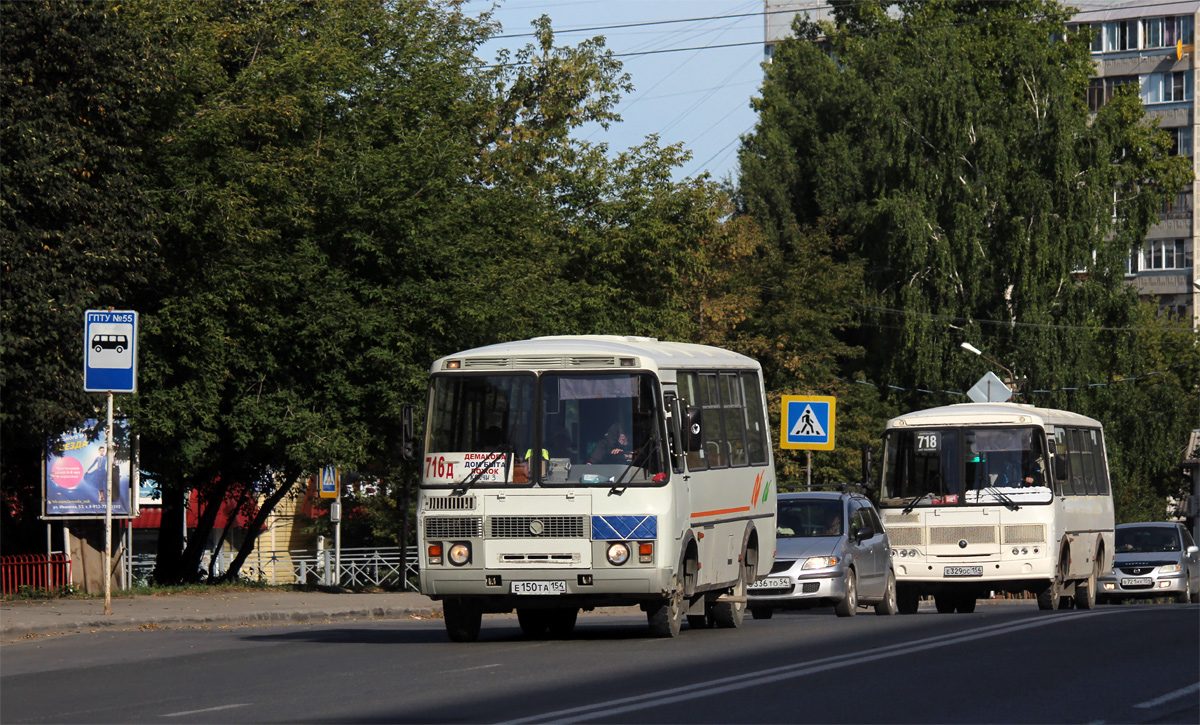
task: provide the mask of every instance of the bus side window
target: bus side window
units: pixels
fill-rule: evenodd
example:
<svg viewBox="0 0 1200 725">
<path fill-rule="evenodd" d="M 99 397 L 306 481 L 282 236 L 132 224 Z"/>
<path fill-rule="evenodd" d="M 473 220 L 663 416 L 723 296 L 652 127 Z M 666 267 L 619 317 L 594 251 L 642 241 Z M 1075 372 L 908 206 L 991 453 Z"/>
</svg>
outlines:
<svg viewBox="0 0 1200 725">
<path fill-rule="evenodd" d="M 1065 428 L 1060 427 L 1055 430 L 1056 438 L 1056 467 L 1064 470 L 1060 471 L 1056 469 L 1056 477 L 1061 495 L 1065 496 L 1074 495 L 1074 490 L 1072 482 L 1068 440 L 1067 439 L 1067 432 Z"/>
<path fill-rule="evenodd" d="M 1096 452 L 1092 435 L 1093 431 L 1082 428 L 1079 432 L 1081 453 L 1083 460 L 1083 474 L 1088 495 L 1097 495 L 1098 489 L 1096 471 Z"/>
<path fill-rule="evenodd" d="M 1110 496 L 1110 489 L 1107 468 L 1103 434 L 1101 430 L 1091 429 L 1088 432 L 1093 443 L 1093 461 L 1097 484 L 1097 495 Z"/>
<path fill-rule="evenodd" d="M 714 373 L 701 373 L 699 377 L 700 386 L 704 395 L 703 400 L 700 404 L 705 438 L 705 452 L 708 459 L 708 466 L 712 468 L 722 468 L 730 466 L 721 411 L 721 394 L 718 375 Z"/>
<path fill-rule="evenodd" d="M 744 405 L 737 373 L 722 373 L 720 377 L 723 408 L 722 408 L 730 466 L 746 466 L 748 462 L 746 447 L 746 425 Z"/>
<path fill-rule="evenodd" d="M 1073 495 L 1087 495 L 1084 474 L 1084 468 L 1080 430 L 1076 428 L 1068 428 L 1068 435 L 1069 451 L 1068 456 L 1070 460 L 1070 480 Z"/>
<path fill-rule="evenodd" d="M 765 441 L 766 433 L 765 416 L 762 408 L 761 397 L 761 391 L 756 374 L 744 371 L 741 375 L 743 397 L 746 406 L 747 424 L 747 445 L 749 453 L 749 460 L 752 465 L 764 465 L 768 462 L 767 449 Z"/>
</svg>

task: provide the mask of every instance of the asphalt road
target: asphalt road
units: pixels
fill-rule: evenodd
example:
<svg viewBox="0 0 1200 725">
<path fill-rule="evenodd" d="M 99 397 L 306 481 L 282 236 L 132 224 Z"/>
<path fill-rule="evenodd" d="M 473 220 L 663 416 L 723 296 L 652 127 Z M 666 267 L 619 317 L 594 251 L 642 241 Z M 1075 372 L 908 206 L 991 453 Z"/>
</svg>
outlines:
<svg viewBox="0 0 1200 725">
<path fill-rule="evenodd" d="M 1134 605 L 1102 607 L 1092 612 L 1044 612 L 1024 604 L 981 607 L 973 614 L 877 617 L 865 609 L 853 619 L 837 619 L 830 610 L 780 614 L 766 621 L 748 619 L 740 630 L 687 630 L 673 641 L 649 638 L 643 614 L 582 614 L 570 640 L 527 640 L 513 617 L 487 616 L 478 643 L 449 643 L 439 620 L 113 632 L 21 641 L 0 647 L 0 720 L 6 724 L 32 722 L 305 722 L 970 723 L 1200 723 L 1200 607 L 1193 605 Z"/>
</svg>

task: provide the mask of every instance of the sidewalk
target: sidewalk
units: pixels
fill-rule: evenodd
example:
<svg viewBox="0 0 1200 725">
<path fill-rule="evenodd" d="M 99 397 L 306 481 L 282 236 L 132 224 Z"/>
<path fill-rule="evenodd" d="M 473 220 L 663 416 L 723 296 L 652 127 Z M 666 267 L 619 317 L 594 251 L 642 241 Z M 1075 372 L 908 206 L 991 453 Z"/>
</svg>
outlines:
<svg viewBox="0 0 1200 725">
<path fill-rule="evenodd" d="M 400 619 L 416 617 L 441 617 L 441 604 L 417 593 L 337 593 L 246 590 L 180 595 L 115 597 L 111 601 L 112 615 L 104 615 L 104 599 L 19 600 L 0 603 L 0 641 L 6 642 L 31 636 L 62 634 L 108 629 L 199 627 L 318 621 L 372 619 Z"/>
</svg>

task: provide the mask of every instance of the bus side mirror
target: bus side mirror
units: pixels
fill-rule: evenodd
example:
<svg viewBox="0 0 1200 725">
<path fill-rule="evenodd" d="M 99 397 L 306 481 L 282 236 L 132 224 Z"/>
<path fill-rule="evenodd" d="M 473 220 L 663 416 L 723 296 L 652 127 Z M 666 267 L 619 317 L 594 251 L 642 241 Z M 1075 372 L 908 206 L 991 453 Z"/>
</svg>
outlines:
<svg viewBox="0 0 1200 725">
<path fill-rule="evenodd" d="M 670 414 L 668 433 L 670 449 L 670 454 L 674 471 L 680 473 L 684 472 L 684 463 L 685 451 L 683 443 L 684 435 L 682 424 L 683 418 L 683 412 L 686 408 L 686 401 L 676 397 L 672 394 L 667 394 L 666 400 Z"/>
<path fill-rule="evenodd" d="M 397 451 L 404 460 L 410 461 L 415 458 L 415 450 L 413 412 L 413 406 L 410 404 L 403 404 L 401 410 L 401 438 L 397 446 Z"/>
<path fill-rule="evenodd" d="M 698 452 L 703 450 L 704 441 L 702 421 L 702 412 L 700 408 L 696 407 L 687 407 L 687 430 L 685 433 L 686 449 L 688 453 Z"/>
<path fill-rule="evenodd" d="M 1054 461 L 1054 476 L 1057 481 L 1062 482 L 1068 480 L 1067 458 L 1065 454 L 1057 453 L 1053 455 Z"/>
</svg>

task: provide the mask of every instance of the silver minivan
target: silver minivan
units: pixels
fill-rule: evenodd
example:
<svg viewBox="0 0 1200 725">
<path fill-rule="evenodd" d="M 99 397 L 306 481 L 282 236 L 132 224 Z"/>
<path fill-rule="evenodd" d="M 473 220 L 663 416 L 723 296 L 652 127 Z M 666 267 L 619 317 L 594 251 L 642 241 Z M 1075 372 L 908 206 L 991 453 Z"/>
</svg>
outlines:
<svg viewBox="0 0 1200 725">
<path fill-rule="evenodd" d="M 1121 524 L 1115 528 L 1115 552 L 1113 572 L 1100 578 L 1098 582 L 1097 597 L 1098 602 L 1108 602 L 1120 599 L 1170 597 L 1181 603 L 1196 602 L 1200 596 L 1200 551 L 1186 527 L 1178 523 L 1166 522 Z"/>
<path fill-rule="evenodd" d="M 891 551 L 887 534 L 873 505 L 864 495 L 851 492 L 799 492 L 778 495 L 777 546 L 774 566 L 768 575 L 747 589 L 747 607 L 755 619 L 769 619 L 776 609 L 833 606 L 838 616 L 854 616 L 860 606 L 873 605 L 877 614 L 889 615 L 897 612 L 895 578 L 891 566 Z"/>
</svg>

